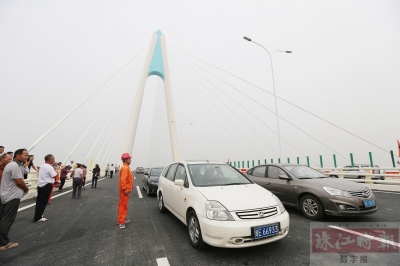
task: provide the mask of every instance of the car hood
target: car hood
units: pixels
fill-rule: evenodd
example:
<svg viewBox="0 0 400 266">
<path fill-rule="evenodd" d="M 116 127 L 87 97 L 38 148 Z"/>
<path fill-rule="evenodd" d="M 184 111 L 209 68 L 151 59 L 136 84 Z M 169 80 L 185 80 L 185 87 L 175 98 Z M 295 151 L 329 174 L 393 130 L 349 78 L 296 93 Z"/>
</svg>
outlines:
<svg viewBox="0 0 400 266">
<path fill-rule="evenodd" d="M 325 186 L 329 187 L 336 188 L 347 191 L 363 190 L 367 187 L 363 184 L 358 183 L 337 178 L 323 178 L 319 179 L 310 179 L 300 180 L 310 184 L 310 186 L 318 186 L 322 187 Z"/>
<path fill-rule="evenodd" d="M 158 176 L 150 176 L 149 180 L 152 182 L 158 182 L 160 177 Z"/>
<path fill-rule="evenodd" d="M 272 193 L 256 184 L 249 184 L 247 185 L 233 185 L 225 186 L 203 187 L 196 187 L 200 193 L 202 193 L 207 200 L 215 200 L 219 202 L 226 207 L 228 211 L 233 211 L 254 209 L 278 205 L 272 196 Z"/>
</svg>

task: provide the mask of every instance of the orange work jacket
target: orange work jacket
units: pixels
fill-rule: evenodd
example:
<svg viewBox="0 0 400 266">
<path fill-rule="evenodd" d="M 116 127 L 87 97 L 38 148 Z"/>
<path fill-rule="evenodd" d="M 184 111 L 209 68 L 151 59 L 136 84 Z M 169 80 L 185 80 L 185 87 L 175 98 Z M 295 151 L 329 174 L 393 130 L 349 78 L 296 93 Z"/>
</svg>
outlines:
<svg viewBox="0 0 400 266">
<path fill-rule="evenodd" d="M 125 164 L 121 167 L 120 171 L 119 184 L 119 190 L 122 191 L 129 190 L 127 191 L 132 191 L 133 189 L 134 180 L 133 179 L 133 175 L 129 165 Z"/>
</svg>

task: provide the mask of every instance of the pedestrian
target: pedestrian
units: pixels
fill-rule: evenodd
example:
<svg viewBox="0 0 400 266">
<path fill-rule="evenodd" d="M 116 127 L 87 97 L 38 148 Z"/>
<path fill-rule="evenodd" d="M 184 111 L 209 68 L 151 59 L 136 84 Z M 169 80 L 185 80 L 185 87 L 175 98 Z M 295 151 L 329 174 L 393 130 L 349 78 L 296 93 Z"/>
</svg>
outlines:
<svg viewBox="0 0 400 266">
<path fill-rule="evenodd" d="M 43 217 L 43 214 L 48 204 L 49 200 L 57 174 L 53 166 L 55 161 L 53 154 L 49 154 L 44 157 L 45 163 L 40 166 L 39 174 L 38 175 L 37 194 L 35 212 L 33 222 L 45 222 L 49 219 Z"/>
<path fill-rule="evenodd" d="M 83 167 L 83 189 L 85 189 L 86 176 L 87 172 L 87 166 L 85 165 L 81 166 Z"/>
<path fill-rule="evenodd" d="M 56 173 L 56 177 L 54 178 L 54 182 L 50 193 L 48 201 L 48 205 L 52 205 L 51 202 L 52 197 L 52 193 L 55 187 L 58 188 L 60 184 L 60 169 L 58 165 L 58 163 L 54 163 L 53 166 L 54 169 Z"/>
<path fill-rule="evenodd" d="M 115 165 L 111 164 L 110 171 L 110 178 L 112 179 L 114 172 L 114 166 Z"/>
<path fill-rule="evenodd" d="M 132 158 L 129 153 L 125 153 L 120 157 L 124 164 L 120 170 L 119 187 L 119 196 L 118 215 L 118 219 L 117 223 L 118 223 L 120 229 L 125 229 L 125 224 L 131 221 L 127 219 L 128 206 L 128 202 L 130 194 L 133 189 L 134 180 L 133 179 L 133 175 L 131 169 L 130 170 L 131 158 Z"/>
<path fill-rule="evenodd" d="M 12 157 L 13 157 L 13 153 L 14 152 L 10 151 L 6 153 L 11 156 Z"/>
<path fill-rule="evenodd" d="M 92 180 L 92 184 L 91 188 L 97 188 L 97 182 L 100 175 L 100 171 L 101 171 L 99 166 L 100 165 L 96 164 L 95 167 L 92 172 L 93 173 Z"/>
<path fill-rule="evenodd" d="M 81 198 L 81 194 L 83 179 L 83 168 L 81 164 L 77 164 L 77 168 L 74 170 L 73 174 L 73 185 L 72 198 L 75 199 L 76 197 L 76 193 L 78 199 Z"/>
<path fill-rule="evenodd" d="M 4 148 L 6 148 L 4 146 L 0 146 L 0 154 L 1 156 L 4 152 Z"/>
<path fill-rule="evenodd" d="M 65 183 L 66 177 L 67 179 L 67 174 L 72 171 L 67 170 L 66 165 L 62 165 L 61 167 L 60 180 L 61 184 L 58 190 L 58 192 L 62 192 L 63 187 Z"/>
<path fill-rule="evenodd" d="M 72 159 L 69 163 L 68 161 L 66 165 L 67 170 L 71 170 L 73 166 L 74 161 Z"/>
<path fill-rule="evenodd" d="M 8 234 L 16 217 L 20 201 L 21 198 L 29 192 L 29 189 L 26 185 L 23 178 L 23 171 L 24 167 L 23 165 L 26 161 L 28 157 L 28 151 L 25 149 L 18 149 L 14 154 L 14 160 L 6 165 L 4 169 L 0 186 L 0 195 L 1 199 L 0 210 L 0 250 L 5 250 L 17 247 L 20 244 L 9 241 Z"/>
<path fill-rule="evenodd" d="M 0 156 L 0 184 L 1 182 L 2 176 L 5 166 L 12 161 L 12 157 L 8 154 L 3 154 L 1 155 Z"/>
<path fill-rule="evenodd" d="M 32 168 L 36 171 L 38 172 L 39 171 L 33 163 L 34 157 L 34 155 L 30 155 L 28 158 L 28 159 L 24 166 L 25 166 L 25 167 L 27 171 L 28 172 L 24 174 L 24 179 L 27 179 L 28 177 L 28 173 L 29 173 L 31 168 Z"/>
<path fill-rule="evenodd" d="M 109 169 L 110 171 L 109 165 L 108 163 L 106 167 L 105 177 L 107 178 L 108 177 Z"/>
<path fill-rule="evenodd" d="M 119 173 L 118 172 L 118 165 L 116 163 L 114 169 L 115 167 L 115 174 Z"/>
</svg>

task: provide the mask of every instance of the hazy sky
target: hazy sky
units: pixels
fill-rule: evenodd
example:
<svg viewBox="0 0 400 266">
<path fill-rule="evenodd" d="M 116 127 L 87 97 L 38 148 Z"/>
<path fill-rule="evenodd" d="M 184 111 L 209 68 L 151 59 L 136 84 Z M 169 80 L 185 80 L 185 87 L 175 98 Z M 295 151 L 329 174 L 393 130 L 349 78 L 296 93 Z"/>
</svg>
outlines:
<svg viewBox="0 0 400 266">
<path fill-rule="evenodd" d="M 36 162 L 41 163 L 45 154 L 53 153 L 58 161 L 64 161 L 87 129 L 104 107 L 104 111 L 71 156 L 76 161 L 84 161 L 87 156 L 103 165 L 108 161 L 116 162 L 130 120 L 129 116 L 147 48 L 153 32 L 160 29 L 166 36 L 181 154 L 183 159 L 247 160 L 270 159 L 277 161 L 279 148 L 275 115 L 260 105 L 274 111 L 274 97 L 183 52 L 184 51 L 258 86 L 267 92 L 273 92 L 270 63 L 268 55 L 261 47 L 243 40 L 244 35 L 263 45 L 271 52 L 275 50 L 292 50 L 293 54 L 275 53 L 273 59 L 277 95 L 387 150 L 397 151 L 396 138 L 400 138 L 399 108 L 400 90 L 400 1 L 266 1 L 107 1 L 39 1 L 1 0 L 0 5 L 0 78 L 2 123 L 0 129 L 0 144 L 13 151 L 22 147 L 28 147 L 64 116 L 136 55 L 134 59 L 71 116 L 30 152 L 36 155 Z M 307 154 L 314 162 L 319 163 L 319 155 L 323 156 L 325 166 L 333 166 L 332 154 L 336 154 L 339 166 L 348 165 L 349 153 L 354 153 L 356 163 L 369 163 L 368 152 L 373 153 L 375 163 L 385 166 L 392 166 L 389 154 L 309 115 L 278 99 L 279 115 L 318 140 L 313 139 L 281 119 L 282 150 L 284 161 L 289 157 L 292 163 L 298 156 L 303 164 Z M 162 81 L 153 75 L 147 81 L 135 143 L 133 166 L 157 166 L 169 163 L 171 159 Z M 98 142 L 88 154 L 99 135 Z"/>
</svg>

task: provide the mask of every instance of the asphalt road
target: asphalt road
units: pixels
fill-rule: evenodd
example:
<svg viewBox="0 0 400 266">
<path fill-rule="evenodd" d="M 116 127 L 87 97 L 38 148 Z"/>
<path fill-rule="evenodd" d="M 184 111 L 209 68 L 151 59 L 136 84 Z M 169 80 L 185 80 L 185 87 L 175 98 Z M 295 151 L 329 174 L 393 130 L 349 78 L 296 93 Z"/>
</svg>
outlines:
<svg viewBox="0 0 400 266">
<path fill-rule="evenodd" d="M 119 229 L 116 223 L 118 198 L 118 193 L 117 189 L 118 181 L 117 177 L 100 180 L 97 189 L 91 189 L 89 185 L 82 195 L 82 199 L 72 199 L 69 192 L 52 200 L 52 205 L 48 206 L 44 216 L 50 220 L 44 223 L 33 223 L 34 207 L 28 208 L 19 212 L 9 235 L 11 240 L 21 245 L 14 249 L 0 252 L 0 265 L 141 265 L 157 265 L 157 259 L 166 257 L 171 266 L 212 265 L 238 265 L 243 266 L 258 265 L 310 265 L 310 220 L 306 219 L 297 209 L 288 209 L 291 220 L 289 236 L 279 241 L 256 247 L 241 249 L 226 249 L 210 247 L 201 251 L 194 250 L 189 241 L 186 227 L 170 213 L 163 214 L 159 213 L 155 196 L 148 197 L 142 189 L 143 198 L 139 198 L 136 186 L 142 187 L 141 177 L 138 173 L 135 182 L 135 191 L 131 194 L 128 217 L 131 221 L 125 230 Z M 358 222 L 400 222 L 400 195 L 380 193 L 376 193 L 379 209 L 376 213 L 369 216 L 351 218 L 335 217 L 326 217 L 321 221 L 328 224 L 339 222 L 343 223 Z M 33 200 L 21 202 L 21 207 L 33 204 Z M 394 265 L 398 262 L 390 262 L 384 261 L 381 265 L 388 263 Z"/>
</svg>

